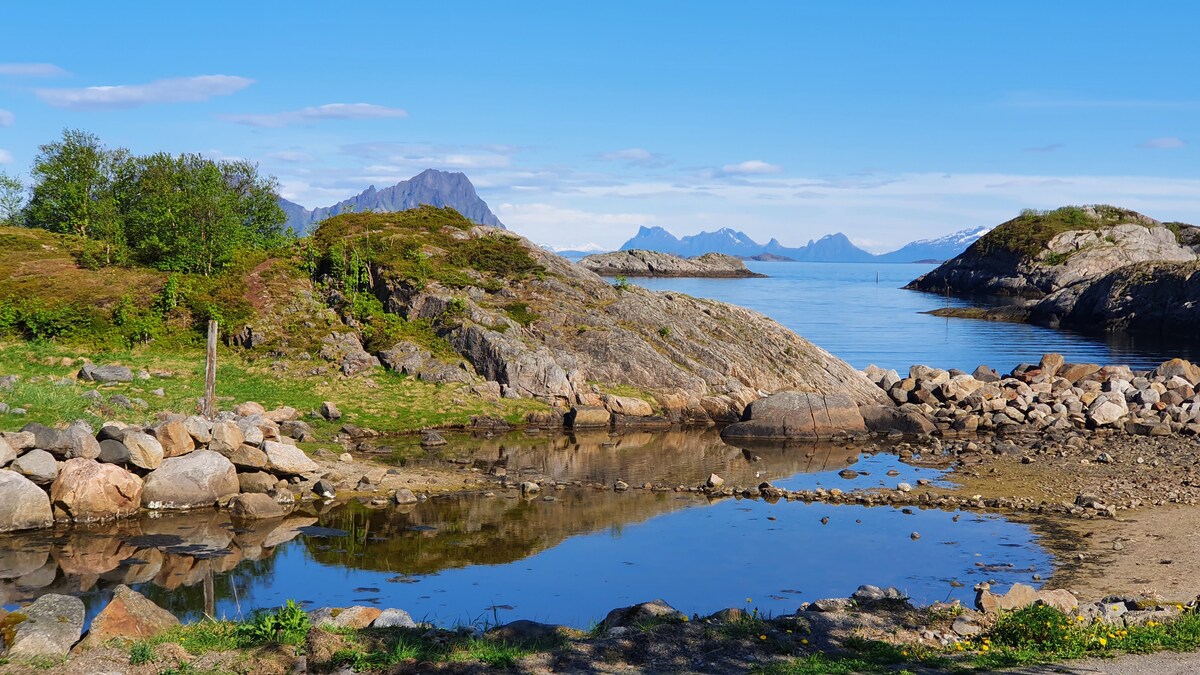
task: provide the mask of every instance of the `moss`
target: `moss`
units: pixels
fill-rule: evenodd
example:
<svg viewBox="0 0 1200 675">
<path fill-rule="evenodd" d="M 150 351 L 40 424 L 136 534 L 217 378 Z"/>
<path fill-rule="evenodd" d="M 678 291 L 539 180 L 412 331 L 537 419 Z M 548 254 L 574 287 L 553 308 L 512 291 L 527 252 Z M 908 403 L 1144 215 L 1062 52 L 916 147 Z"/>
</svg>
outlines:
<svg viewBox="0 0 1200 675">
<path fill-rule="evenodd" d="M 11 646 L 15 638 L 16 627 L 29 618 L 23 613 L 14 611 L 0 618 L 0 638 L 5 646 Z"/>
</svg>

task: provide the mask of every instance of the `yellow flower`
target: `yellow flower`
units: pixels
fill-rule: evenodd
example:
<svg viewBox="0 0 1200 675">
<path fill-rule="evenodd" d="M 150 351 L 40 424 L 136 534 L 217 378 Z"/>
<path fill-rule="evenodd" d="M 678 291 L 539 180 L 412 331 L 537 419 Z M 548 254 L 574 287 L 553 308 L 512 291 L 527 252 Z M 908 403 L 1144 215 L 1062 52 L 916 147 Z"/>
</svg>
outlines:
<svg viewBox="0 0 1200 675">
<path fill-rule="evenodd" d="M 1079 615 L 1075 618 L 1077 618 L 1077 621 L 1081 622 L 1085 621 L 1085 618 L 1081 615 Z"/>
<path fill-rule="evenodd" d="M 989 647 L 987 644 L 983 644 L 980 649 L 982 650 L 980 651 L 988 651 Z"/>
<path fill-rule="evenodd" d="M 764 634 L 759 636 L 760 638 L 760 640 L 766 640 L 767 638 L 768 637 Z"/>
<path fill-rule="evenodd" d="M 907 657 L 908 655 L 907 651 L 902 651 L 901 654 L 901 656 Z"/>
<path fill-rule="evenodd" d="M 962 644 L 960 643 L 955 643 L 955 646 L 958 651 L 962 651 L 964 648 Z"/>
<path fill-rule="evenodd" d="M 1101 637 L 1097 639 L 1099 643 L 1102 647 L 1106 646 L 1107 642 L 1106 638 Z"/>
<path fill-rule="evenodd" d="M 805 645 L 809 644 L 809 641 L 806 639 L 801 639 L 801 644 Z"/>
<path fill-rule="evenodd" d="M 786 629 L 786 633 L 791 634 L 793 631 L 789 629 Z"/>
</svg>

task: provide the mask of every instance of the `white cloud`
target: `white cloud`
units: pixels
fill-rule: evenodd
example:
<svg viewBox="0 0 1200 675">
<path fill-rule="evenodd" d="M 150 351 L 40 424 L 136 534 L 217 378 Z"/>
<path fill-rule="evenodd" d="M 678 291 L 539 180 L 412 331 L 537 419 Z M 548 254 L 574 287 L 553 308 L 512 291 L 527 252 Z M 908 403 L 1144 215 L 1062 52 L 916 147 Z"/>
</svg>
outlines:
<svg viewBox="0 0 1200 675">
<path fill-rule="evenodd" d="M 1050 144 L 1024 148 L 1024 152 L 1031 153 L 1048 153 L 1055 152 L 1063 148 L 1064 144 L 1055 143 Z"/>
<path fill-rule="evenodd" d="M 609 213 L 589 211 L 546 203 L 515 203 L 505 202 L 493 207 L 496 215 L 511 229 L 530 239 L 560 250 L 577 246 L 592 233 L 601 232 L 611 237 L 612 233 L 651 223 L 656 219 L 652 216 L 640 213 Z"/>
<path fill-rule="evenodd" d="M 598 154 L 599 159 L 606 161 L 623 163 L 627 166 L 646 168 L 662 168 L 671 164 L 672 160 L 664 155 L 641 148 L 630 148 L 622 150 Z"/>
<path fill-rule="evenodd" d="M 203 101 L 215 96 L 230 95 L 251 85 L 255 81 L 244 77 L 220 75 L 199 76 L 159 80 L 145 84 L 131 85 L 99 86 L 80 88 L 44 88 L 35 90 L 35 94 L 44 102 L 54 107 L 75 110 L 96 110 L 130 108 L 149 104 Z"/>
<path fill-rule="evenodd" d="M 65 70 L 53 64 L 47 63 L 0 63 L 0 75 L 9 76 L 40 77 L 53 77 L 62 76 L 68 74 Z"/>
<path fill-rule="evenodd" d="M 293 111 L 265 114 L 253 114 L 223 115 L 222 119 L 239 124 L 260 127 L 279 128 L 294 124 L 313 123 L 329 120 L 390 119 L 407 117 L 408 113 L 402 109 L 366 103 L 332 103 Z"/>
<path fill-rule="evenodd" d="M 8 164 L 12 162 L 12 156 L 10 152 L 4 149 L 0 149 L 0 164 Z"/>
<path fill-rule="evenodd" d="M 15 115 L 10 111 L 4 109 L 0 109 L 0 127 L 9 127 L 13 125 L 15 121 Z"/>
<path fill-rule="evenodd" d="M 1146 149 L 1175 149 L 1182 148 L 1187 146 L 1187 142 L 1177 137 L 1161 137 L 1148 140 L 1138 145 L 1138 147 Z"/>
<path fill-rule="evenodd" d="M 315 158 L 311 155 L 301 151 L 286 150 L 282 151 L 272 152 L 264 155 L 269 159 L 290 163 L 303 163 L 312 162 Z"/>
<path fill-rule="evenodd" d="M 750 160 L 735 164 L 728 164 L 723 166 L 717 173 L 724 176 L 744 176 L 778 174 L 784 170 L 781 166 L 760 160 Z"/>
</svg>

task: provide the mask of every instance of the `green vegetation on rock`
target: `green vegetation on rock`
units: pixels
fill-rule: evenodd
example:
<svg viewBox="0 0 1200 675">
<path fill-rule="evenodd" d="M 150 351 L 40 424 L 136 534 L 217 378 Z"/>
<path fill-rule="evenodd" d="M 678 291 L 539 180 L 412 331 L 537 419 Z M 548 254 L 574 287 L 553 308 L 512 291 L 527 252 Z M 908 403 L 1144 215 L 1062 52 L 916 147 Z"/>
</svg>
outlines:
<svg viewBox="0 0 1200 675">
<path fill-rule="evenodd" d="M 1154 222 L 1137 212 L 1108 205 L 1069 206 L 1047 211 L 1026 209 L 1018 216 L 1002 224 L 986 234 L 972 248 L 983 254 L 1005 251 L 1033 258 L 1040 254 L 1053 237 L 1064 232 L 1082 230 L 1095 230 L 1123 223 L 1135 223 L 1150 227 Z"/>
</svg>

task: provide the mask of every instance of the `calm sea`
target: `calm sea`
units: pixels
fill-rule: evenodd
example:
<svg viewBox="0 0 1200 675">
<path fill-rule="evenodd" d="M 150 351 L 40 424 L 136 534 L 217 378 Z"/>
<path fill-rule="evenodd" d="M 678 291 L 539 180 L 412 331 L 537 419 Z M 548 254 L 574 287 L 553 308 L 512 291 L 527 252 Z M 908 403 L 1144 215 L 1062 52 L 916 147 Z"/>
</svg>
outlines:
<svg viewBox="0 0 1200 675">
<path fill-rule="evenodd" d="M 904 371 L 913 363 L 971 371 L 982 363 L 1006 372 L 1022 362 L 1037 362 L 1044 352 L 1061 352 L 1069 362 L 1090 362 L 1148 368 L 1174 356 L 1200 360 L 1200 344 L 1171 343 L 1158 338 L 1122 335 L 1088 335 L 1028 325 L 931 316 L 921 313 L 947 306 L 971 306 L 967 301 L 902 289 L 907 282 L 932 269 L 935 265 L 850 263 L 778 263 L 749 261 L 749 268 L 770 276 L 764 279 L 632 279 L 631 283 L 655 290 L 672 290 L 735 304 L 760 311 L 859 368 L 872 364 Z"/>
</svg>

